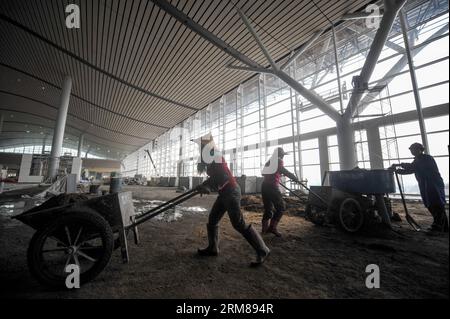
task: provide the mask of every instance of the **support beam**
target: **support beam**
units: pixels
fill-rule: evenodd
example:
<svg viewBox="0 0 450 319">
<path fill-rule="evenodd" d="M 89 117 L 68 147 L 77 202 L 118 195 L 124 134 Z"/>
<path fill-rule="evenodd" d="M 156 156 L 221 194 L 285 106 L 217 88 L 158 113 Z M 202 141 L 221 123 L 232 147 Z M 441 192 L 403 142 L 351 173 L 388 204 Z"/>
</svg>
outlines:
<svg viewBox="0 0 450 319">
<path fill-rule="evenodd" d="M 48 176 L 49 179 L 52 180 L 57 176 L 57 172 L 59 167 L 59 159 L 61 155 L 62 146 L 63 144 L 64 134 L 67 116 L 70 98 L 72 84 L 72 80 L 70 76 L 66 76 L 63 84 L 60 102 L 60 105 L 58 111 L 56 124 L 53 135 L 52 147 L 49 167 Z"/>
<path fill-rule="evenodd" d="M 429 154 L 429 148 L 428 141 L 424 119 L 422 111 L 422 106 L 415 68 L 413 58 L 411 52 L 411 48 L 408 35 L 408 28 L 406 16 L 404 10 L 401 10 L 399 14 L 401 27 L 406 50 L 406 55 L 408 62 L 411 80 L 414 96 L 418 117 L 419 124 L 421 135 L 422 143 L 424 147 L 427 154 Z"/>
<path fill-rule="evenodd" d="M 367 133 L 368 144 L 369 152 L 369 156 L 371 169 L 382 169 L 384 168 L 382 148 L 380 135 L 378 126 L 372 125 L 374 126 L 368 126 L 366 131 Z"/>
<path fill-rule="evenodd" d="M 42 149 L 41 154 L 45 154 L 45 152 L 46 142 L 48 137 L 46 134 L 44 138 L 43 137 L 42 145 Z"/>
<path fill-rule="evenodd" d="M 272 58 L 270 54 L 265 46 L 262 42 L 257 33 L 253 28 L 249 20 L 239 8 L 236 8 L 237 11 L 250 33 L 251 33 L 260 49 L 268 61 L 274 71 L 279 69 L 275 62 Z"/>
<path fill-rule="evenodd" d="M 349 170 L 354 168 L 357 164 L 357 156 L 356 152 L 354 131 L 352 126 L 351 119 L 346 118 L 342 117 L 341 121 L 338 121 L 336 126 L 337 130 L 337 137 L 338 141 L 339 151 L 340 164 L 341 170 Z"/>
<path fill-rule="evenodd" d="M 220 49 L 239 61 L 254 69 L 265 69 L 265 68 L 232 47 L 204 28 L 168 2 L 164 0 L 151 0 L 163 10 L 181 22 L 187 27 Z M 341 116 L 335 109 L 319 96 L 306 88 L 301 84 L 284 72 L 278 69 L 272 69 L 274 75 L 275 75 L 317 107 L 323 112 L 337 122 Z M 251 33 L 255 36 L 256 32 L 253 30 Z M 255 38 L 256 42 L 260 41 L 259 38 Z M 257 45 L 262 45 L 262 42 Z M 268 54 L 267 49 L 265 54 Z"/>
<path fill-rule="evenodd" d="M 322 98 L 314 92 L 306 88 L 296 80 L 279 68 L 277 66 L 273 61 L 269 53 L 262 42 L 250 23 L 243 13 L 238 9 L 237 9 L 241 18 L 249 31 L 252 35 L 271 65 L 274 76 L 275 75 L 283 81 L 289 86 L 313 104 L 317 106 L 320 110 L 331 118 L 335 121 L 340 121 L 341 115 L 337 111 Z"/>
<path fill-rule="evenodd" d="M 315 32 L 308 41 L 301 46 L 298 50 L 294 52 L 292 56 L 282 65 L 280 69 L 284 70 L 298 57 L 302 54 L 308 49 L 309 49 L 314 42 L 318 40 L 319 37 L 323 34 L 324 30 L 323 29 Z"/>
<path fill-rule="evenodd" d="M 393 25 L 398 13 L 407 0 L 384 0 L 385 12 L 381 21 L 379 29 L 377 31 L 365 62 L 360 74 L 359 79 L 360 84 L 364 84 L 369 82 Z M 339 150 L 341 169 L 345 170 L 352 169 L 357 165 L 357 157 L 355 143 L 354 131 L 352 127 L 352 117 L 347 114 L 352 114 L 353 110 L 357 109 L 364 93 L 361 88 L 355 87 L 352 93 L 347 109 L 341 118 L 337 123 L 337 135 L 339 146 Z"/>
<path fill-rule="evenodd" d="M 4 118 L 4 114 L 2 113 L 0 113 L 0 134 L 2 133 L 3 129 Z"/>
<path fill-rule="evenodd" d="M 335 121 L 337 122 L 341 120 L 341 115 L 321 97 L 305 87 L 293 78 L 288 75 L 282 71 L 273 73 L 282 80 L 298 93 L 306 99 L 313 104 L 325 114 Z"/>
<path fill-rule="evenodd" d="M 321 175 L 321 180 L 325 176 L 326 172 L 330 170 L 328 144 L 327 136 L 321 136 L 318 138 L 319 148 L 320 167 Z"/>
<path fill-rule="evenodd" d="M 341 114 L 345 113 L 344 112 L 342 89 L 340 71 L 338 55 L 337 45 L 335 28 L 332 25 L 332 32 L 333 44 L 335 60 L 335 67 L 337 78 L 338 90 Z"/>
<path fill-rule="evenodd" d="M 254 61 L 238 51 L 229 45 L 224 41 L 220 39 L 203 27 L 194 21 L 181 11 L 175 7 L 165 0 L 150 0 L 161 9 L 167 13 L 175 18 L 187 27 L 226 53 L 243 63 L 253 68 L 260 68 L 262 69 L 265 68 Z"/>
<path fill-rule="evenodd" d="M 91 148 L 89 145 L 88 148 L 86 151 L 85 155 L 85 159 L 89 158 L 88 157 L 89 151 L 90 153 Z"/>
<path fill-rule="evenodd" d="M 367 11 L 361 12 L 357 12 L 344 14 L 341 19 L 342 20 L 355 20 L 371 18 L 381 18 L 383 15 L 384 11 L 380 9 L 379 14 L 375 14 L 372 12 L 365 12 Z"/>
<path fill-rule="evenodd" d="M 254 68 L 241 66 L 237 66 L 230 64 L 226 66 L 228 67 L 226 68 L 232 69 L 244 71 L 258 73 L 262 73 L 273 74 L 273 71 L 269 69 L 261 68 Z"/>
<path fill-rule="evenodd" d="M 77 157 L 81 158 L 81 154 L 83 146 L 84 140 L 85 135 L 83 133 L 81 136 L 80 134 L 78 145 Z"/>
<path fill-rule="evenodd" d="M 406 56 L 404 56 L 384 75 L 385 76 L 373 85 L 374 86 L 387 85 L 395 79 L 394 75 L 402 71 L 408 64 L 408 60 Z M 354 109 L 352 114 L 348 108 L 346 111 L 345 116 L 354 116 L 357 114 L 361 114 L 370 103 L 374 100 L 377 95 L 373 94 L 368 94 L 362 100 L 358 108 Z M 441 36 L 448 31 L 449 26 L 448 24 L 441 28 L 432 35 L 431 35 L 429 39 Z M 426 46 L 424 45 L 411 50 L 412 57 L 414 57 L 422 51 Z"/>
<path fill-rule="evenodd" d="M 360 83 L 367 83 L 369 82 L 377 63 L 387 39 L 394 23 L 398 13 L 406 2 L 406 0 L 384 0 L 385 12 L 381 21 L 380 26 L 375 36 L 364 65 L 361 71 L 359 78 Z M 364 92 L 357 88 L 354 88 L 351 98 L 346 109 L 352 110 L 357 108 L 362 98 Z"/>
<path fill-rule="evenodd" d="M 369 32 L 365 29 L 356 24 L 352 24 L 352 25 L 347 26 L 347 29 L 359 35 L 362 35 L 368 38 L 373 39 L 374 39 L 374 36 Z M 405 49 L 401 46 L 395 43 L 388 40 L 386 40 L 385 46 L 399 53 L 404 53 Z"/>
<path fill-rule="evenodd" d="M 269 154 L 268 155 L 267 143 L 268 139 L 267 126 L 267 102 L 265 84 L 265 79 L 264 75 L 260 75 L 258 81 L 258 90 L 259 112 L 259 139 L 260 161 L 260 168 L 263 168 L 265 164 Z"/>
</svg>

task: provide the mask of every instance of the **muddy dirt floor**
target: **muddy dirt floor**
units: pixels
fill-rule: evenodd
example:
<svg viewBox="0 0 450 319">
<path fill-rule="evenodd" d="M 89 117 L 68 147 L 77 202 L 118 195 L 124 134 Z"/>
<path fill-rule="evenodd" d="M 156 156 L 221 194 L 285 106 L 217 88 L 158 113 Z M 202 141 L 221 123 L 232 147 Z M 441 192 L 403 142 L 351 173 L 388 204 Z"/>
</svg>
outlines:
<svg viewBox="0 0 450 319">
<path fill-rule="evenodd" d="M 302 217 L 303 204 L 291 202 L 289 214 L 283 218 L 279 228 L 284 233 L 281 239 L 268 234 L 264 237 L 272 252 L 265 265 L 258 269 L 249 268 L 248 264 L 253 257 L 253 251 L 243 238 L 232 228 L 228 217 L 224 218 L 220 226 L 221 252 L 220 257 L 202 258 L 196 256 L 196 249 L 206 244 L 206 233 L 207 211 L 215 199 L 214 195 L 197 197 L 183 204 L 188 209 L 176 211 L 176 218 L 167 217 L 161 220 L 151 220 L 140 227 L 141 245 L 136 247 L 129 238 L 131 263 L 122 265 L 119 252 L 115 251 L 110 263 L 100 276 L 80 289 L 71 291 L 51 291 L 39 285 L 29 274 L 26 264 L 26 248 L 33 233 L 32 229 L 8 217 L 19 212 L 25 207 L 19 199 L 0 195 L 0 297 L 5 298 L 449 298 L 449 235 L 433 236 L 414 232 L 405 221 L 395 224 L 401 236 L 389 234 L 381 237 L 349 235 L 335 227 L 321 227 L 313 225 Z M 175 189 L 131 186 L 126 189 L 132 191 L 135 199 L 166 200 L 176 196 Z M 261 207 L 259 199 L 251 196 L 246 201 L 245 219 L 260 229 Z M 378 264 L 381 274 L 381 288 L 369 290 L 365 285 L 365 267 L 370 264 Z M 413 215 L 420 224 L 426 227 L 432 222 L 429 215 L 418 203 L 409 203 Z M 394 209 L 404 216 L 400 205 L 395 204 Z M 136 201 L 136 205 L 148 205 L 147 201 Z M 14 207 L 5 203 L 12 201 L 16 202 Z"/>
</svg>

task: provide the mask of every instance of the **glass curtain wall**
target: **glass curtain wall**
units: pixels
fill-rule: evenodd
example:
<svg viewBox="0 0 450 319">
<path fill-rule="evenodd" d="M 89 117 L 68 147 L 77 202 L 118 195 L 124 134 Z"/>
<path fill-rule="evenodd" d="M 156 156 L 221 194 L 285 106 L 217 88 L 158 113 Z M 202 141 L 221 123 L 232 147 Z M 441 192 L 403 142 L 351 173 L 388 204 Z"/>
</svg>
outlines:
<svg viewBox="0 0 450 319">
<path fill-rule="evenodd" d="M 340 170 L 335 122 L 276 77 L 260 73 L 186 120 L 179 126 L 161 135 L 150 149 L 159 173 L 152 168 L 143 171 L 150 176 L 196 176 L 196 162 L 199 155 L 198 146 L 190 140 L 211 132 L 216 143 L 223 152 L 235 175 L 260 176 L 262 166 L 277 146 L 281 146 L 292 153 L 285 158 L 285 166 L 311 185 L 317 185 L 321 183 L 324 168 L 331 170 Z M 378 156 L 383 159 L 384 167 L 403 161 L 412 161 L 408 148 L 411 142 L 421 142 L 415 103 L 400 25 L 397 19 L 361 103 L 361 107 L 354 111 L 353 124 L 359 127 L 354 133 L 359 167 L 371 169 L 371 157 Z M 448 110 L 449 94 L 448 1 L 409 1 L 407 5 L 408 36 L 411 40 L 413 57 L 419 83 L 419 90 L 425 116 L 426 132 L 429 142 L 431 155 L 435 156 L 448 189 L 449 175 L 448 141 L 449 137 Z M 325 33 L 307 50 L 290 65 L 289 72 L 303 85 L 319 94 L 334 108 L 340 112 L 345 111 L 352 94 L 352 78 L 360 73 L 377 30 L 365 27 L 364 20 L 344 21 L 336 27 L 336 39 L 342 87 L 343 111 L 337 86 L 336 64 L 331 33 Z M 379 128 L 382 154 L 370 154 L 366 127 L 370 124 Z M 125 171 L 132 172 L 135 165 L 149 165 L 135 160 L 139 151 L 124 159 Z M 412 176 L 404 178 L 405 187 L 408 193 L 418 194 L 418 187 Z M 176 139 L 170 138 L 172 130 L 177 130 Z M 321 158 L 327 158 L 328 163 L 320 163 Z M 328 156 L 320 156 L 324 151 Z"/>
</svg>

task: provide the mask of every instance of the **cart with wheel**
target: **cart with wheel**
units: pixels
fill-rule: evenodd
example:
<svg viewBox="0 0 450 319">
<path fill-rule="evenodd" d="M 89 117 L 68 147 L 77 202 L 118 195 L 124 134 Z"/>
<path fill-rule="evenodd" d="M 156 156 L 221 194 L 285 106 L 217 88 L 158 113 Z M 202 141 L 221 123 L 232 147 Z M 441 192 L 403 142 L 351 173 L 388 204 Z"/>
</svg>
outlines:
<svg viewBox="0 0 450 319">
<path fill-rule="evenodd" d="M 115 248 L 120 249 L 123 262 L 127 263 L 129 259 L 127 235 L 130 231 L 134 233 L 135 244 L 139 243 L 138 225 L 161 214 L 198 194 L 197 190 L 191 190 L 140 215 L 136 215 L 132 201 L 132 192 L 124 192 L 86 199 L 73 200 L 55 207 L 43 204 L 14 217 L 36 230 L 29 244 L 27 255 L 28 266 L 32 275 L 42 284 L 55 287 L 65 287 L 65 281 L 67 277 L 66 268 L 70 263 L 78 266 L 80 271 L 80 283 L 85 283 L 95 278 L 108 264 Z"/>
<path fill-rule="evenodd" d="M 372 221 L 377 220 L 390 225 L 391 206 L 388 194 L 395 192 L 395 182 L 393 172 L 389 170 L 370 170 L 356 169 L 354 170 L 328 172 L 330 182 L 330 186 L 312 186 L 309 193 L 308 202 L 306 209 L 306 217 L 315 224 L 322 225 L 328 223 L 338 225 L 347 232 L 354 233 L 361 231 L 363 227 Z"/>
</svg>

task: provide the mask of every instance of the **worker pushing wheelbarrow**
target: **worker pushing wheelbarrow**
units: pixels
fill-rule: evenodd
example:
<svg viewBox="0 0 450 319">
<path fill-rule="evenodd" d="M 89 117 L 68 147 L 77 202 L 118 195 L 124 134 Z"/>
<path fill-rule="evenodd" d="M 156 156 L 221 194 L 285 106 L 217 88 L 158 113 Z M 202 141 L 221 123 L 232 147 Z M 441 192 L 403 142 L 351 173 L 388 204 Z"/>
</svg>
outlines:
<svg viewBox="0 0 450 319">
<path fill-rule="evenodd" d="M 208 235 L 208 247 L 197 250 L 200 256 L 217 256 L 219 252 L 218 224 L 227 210 L 234 228 L 242 235 L 255 250 L 257 259 L 250 265 L 259 267 L 271 252 L 253 226 L 246 223 L 240 209 L 240 189 L 222 157 L 218 155 L 218 151 L 213 147 L 210 151 L 213 160 L 209 162 L 202 156 L 198 167 L 207 172 L 209 179 L 203 184 L 140 215 L 135 215 L 131 192 L 116 193 L 94 198 L 73 200 L 52 205 L 51 200 L 20 215 L 13 217 L 37 230 L 30 242 L 27 255 L 28 265 L 31 273 L 41 283 L 48 286 L 63 287 L 67 276 L 66 267 L 72 263 L 80 267 L 80 283 L 85 283 L 95 278 L 108 264 L 114 249 L 120 248 L 123 261 L 128 262 L 129 258 L 127 240 L 127 235 L 130 231 L 134 233 L 135 243 L 139 243 L 139 238 L 137 226 L 157 216 L 199 194 L 208 193 L 213 190 L 218 191 L 219 195 L 211 211 L 207 227 Z M 212 136 L 200 140 L 201 150 L 212 143 Z"/>
<path fill-rule="evenodd" d="M 140 215 L 136 215 L 132 201 L 132 192 L 117 193 L 89 199 L 79 198 L 65 202 L 60 205 L 53 205 L 54 201 L 50 200 L 41 205 L 14 217 L 36 230 L 29 244 L 27 255 L 28 266 L 32 275 L 42 284 L 55 287 L 64 287 L 67 274 L 66 267 L 71 264 L 77 265 L 80 270 L 80 284 L 85 283 L 95 278 L 108 264 L 114 249 L 120 249 L 123 261 L 129 262 L 127 235 L 130 231 L 134 233 L 135 244 L 139 244 L 139 238 L 137 226 L 163 213 L 181 203 L 199 194 L 198 190 L 194 189 L 172 199 Z"/>
</svg>

